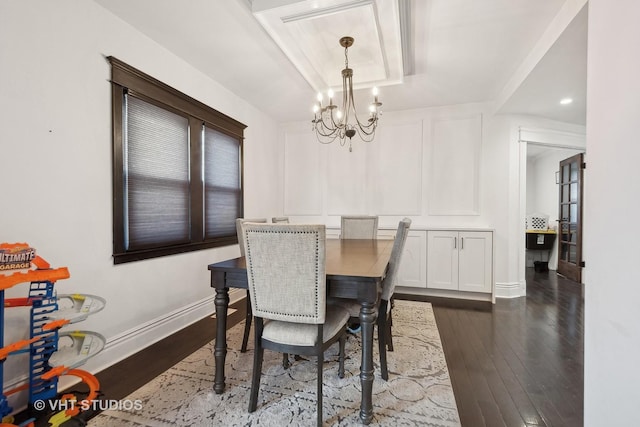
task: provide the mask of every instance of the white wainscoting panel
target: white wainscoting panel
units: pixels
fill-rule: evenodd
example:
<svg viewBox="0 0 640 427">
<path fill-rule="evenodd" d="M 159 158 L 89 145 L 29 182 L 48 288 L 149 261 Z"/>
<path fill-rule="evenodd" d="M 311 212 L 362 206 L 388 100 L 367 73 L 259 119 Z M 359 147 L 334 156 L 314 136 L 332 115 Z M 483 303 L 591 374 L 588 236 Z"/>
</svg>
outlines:
<svg viewBox="0 0 640 427">
<path fill-rule="evenodd" d="M 292 130 L 285 133 L 284 148 L 284 215 L 321 215 L 323 211 L 323 178 L 321 163 L 321 149 L 325 147 L 318 143 L 311 131 Z"/>
<path fill-rule="evenodd" d="M 477 115 L 454 118 L 442 118 L 434 119 L 432 123 L 432 137 L 430 143 L 431 153 L 429 184 L 428 214 L 433 215 L 479 215 L 479 187 L 478 183 L 482 135 L 482 115 Z"/>
<path fill-rule="evenodd" d="M 348 142 L 342 147 L 338 140 L 327 146 L 321 146 L 322 150 L 327 151 L 327 214 L 332 215 L 356 215 L 369 213 L 367 203 L 369 175 L 371 171 L 367 168 L 369 152 L 375 142 L 368 143 L 361 141 L 356 135 L 352 144 L 352 152 L 349 151 Z"/>
<path fill-rule="evenodd" d="M 371 174 L 372 190 L 372 202 L 373 211 L 380 215 L 420 215 L 422 207 L 423 159 L 423 120 L 417 120 L 410 122 L 387 122 L 379 127 L 374 141 L 375 147 L 372 154 L 372 160 L 371 171 L 377 171 Z"/>
</svg>

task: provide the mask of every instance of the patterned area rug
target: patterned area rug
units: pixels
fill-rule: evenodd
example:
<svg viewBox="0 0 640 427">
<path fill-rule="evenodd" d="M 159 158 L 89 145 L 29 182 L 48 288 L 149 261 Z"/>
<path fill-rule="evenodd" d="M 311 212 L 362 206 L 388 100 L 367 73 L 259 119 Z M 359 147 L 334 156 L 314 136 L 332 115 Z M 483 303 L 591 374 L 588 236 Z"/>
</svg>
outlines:
<svg viewBox="0 0 640 427">
<path fill-rule="evenodd" d="M 137 426 L 315 426 L 316 412 L 316 363 L 314 359 L 294 361 L 288 370 L 283 370 L 281 354 L 265 351 L 262 377 L 257 410 L 253 413 L 247 413 L 251 380 L 253 352 L 239 353 L 243 329 L 242 322 L 228 332 L 228 349 L 226 368 L 226 390 L 220 395 L 213 393 L 213 341 L 200 349 L 121 401 L 118 410 L 107 410 L 89 421 L 90 427 Z M 374 343 L 375 380 L 373 386 L 374 418 L 370 426 L 461 426 L 443 351 L 431 305 L 427 303 L 403 301 L 395 301 L 393 322 L 394 352 L 388 352 L 389 382 L 380 379 L 377 339 Z M 346 348 L 345 378 L 338 378 L 337 343 L 325 353 L 323 393 L 324 398 L 323 417 L 325 426 L 359 426 L 360 388 L 359 374 L 360 358 L 360 335 L 349 337 Z"/>
</svg>

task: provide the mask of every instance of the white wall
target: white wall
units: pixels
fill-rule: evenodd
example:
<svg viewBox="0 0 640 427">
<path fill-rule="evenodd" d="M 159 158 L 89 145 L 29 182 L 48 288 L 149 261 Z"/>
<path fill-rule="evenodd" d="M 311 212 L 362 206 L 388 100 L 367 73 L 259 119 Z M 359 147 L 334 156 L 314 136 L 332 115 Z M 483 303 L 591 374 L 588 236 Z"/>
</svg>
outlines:
<svg viewBox="0 0 640 427">
<path fill-rule="evenodd" d="M 108 340 L 107 349 L 83 367 L 94 372 L 112 364 L 213 311 L 213 296 L 207 264 L 239 255 L 237 245 L 114 266 L 112 260 L 111 101 L 110 66 L 104 57 L 112 55 L 202 102 L 246 124 L 245 159 L 245 213 L 252 216 L 271 216 L 277 213 L 275 172 L 277 127 L 273 121 L 227 90 L 94 3 L 70 0 L 48 1 L 3 0 L 0 4 L 0 62 L 2 66 L 2 80 L 0 88 L 0 170 L 4 178 L 0 201 L 1 242 L 29 242 L 53 267 L 68 266 L 72 278 L 57 283 L 58 293 L 76 292 L 100 295 L 108 300 L 106 309 L 73 328 L 101 332 Z M 5 321 L 5 343 L 27 337 L 27 309 L 8 309 Z M 6 388 L 25 378 L 28 368 L 25 357 L 12 355 L 4 366 Z M 8 297 L 25 297 L 29 284 L 20 284 L 6 292 Z"/>
<path fill-rule="evenodd" d="M 327 145 L 320 144 L 306 122 L 282 124 L 279 140 L 283 161 L 280 172 L 282 195 L 280 200 L 284 214 L 300 220 L 319 220 L 339 227 L 341 214 L 380 214 L 380 226 L 397 226 L 397 220 L 409 215 L 415 218 L 430 217 L 433 226 L 451 225 L 450 216 L 457 215 L 459 224 L 471 226 L 486 226 L 489 221 L 480 204 L 483 180 L 490 178 L 485 162 L 494 160 L 485 156 L 485 147 L 492 145 L 485 138 L 487 104 L 470 104 L 439 108 L 385 112 L 373 142 L 365 143 L 355 137 L 352 152 L 337 142 Z M 450 171 L 449 163 L 453 166 L 464 165 Z M 446 191 L 453 189 L 459 190 L 457 194 Z"/>
<path fill-rule="evenodd" d="M 640 181 L 636 175 L 640 148 L 638 141 L 638 125 L 640 114 L 640 52 L 637 47 L 640 36 L 640 2 L 633 0 L 589 0 L 587 120 L 587 180 L 585 207 L 585 228 L 588 233 L 586 267 L 588 279 L 585 285 L 585 427 L 637 425 L 639 395 L 640 369 L 638 365 L 640 350 L 640 278 L 638 240 L 635 226 L 640 210 Z"/>
</svg>

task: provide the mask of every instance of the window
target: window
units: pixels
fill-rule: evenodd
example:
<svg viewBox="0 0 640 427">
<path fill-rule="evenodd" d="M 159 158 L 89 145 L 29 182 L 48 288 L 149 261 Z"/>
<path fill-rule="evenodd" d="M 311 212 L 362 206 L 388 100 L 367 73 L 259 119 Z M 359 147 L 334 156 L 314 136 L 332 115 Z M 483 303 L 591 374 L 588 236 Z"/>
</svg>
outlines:
<svg viewBox="0 0 640 427">
<path fill-rule="evenodd" d="M 242 195 L 242 146 L 244 125 L 133 68 L 113 57 L 109 57 L 112 67 L 113 129 L 113 257 L 116 264 L 237 243 L 235 219 L 243 216 Z"/>
</svg>

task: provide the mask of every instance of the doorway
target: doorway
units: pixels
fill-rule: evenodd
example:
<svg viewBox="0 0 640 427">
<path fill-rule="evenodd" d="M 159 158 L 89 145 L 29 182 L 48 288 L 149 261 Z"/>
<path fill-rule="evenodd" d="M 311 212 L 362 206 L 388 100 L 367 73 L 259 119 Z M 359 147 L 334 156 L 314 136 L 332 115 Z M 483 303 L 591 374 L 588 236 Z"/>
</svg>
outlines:
<svg viewBox="0 0 640 427">
<path fill-rule="evenodd" d="M 581 283 L 582 264 L 582 218 L 583 184 L 584 154 L 580 153 L 561 161 L 559 165 L 559 194 L 558 247 L 558 265 L 557 272 L 569 279 Z"/>
<path fill-rule="evenodd" d="M 533 260 L 539 260 L 540 254 L 528 254 L 526 247 L 526 217 L 530 212 L 545 213 L 548 217 L 548 224 L 550 228 L 558 230 L 559 210 L 559 185 L 556 179 L 556 172 L 559 172 L 559 162 L 574 155 L 585 152 L 585 134 L 573 131 L 560 131 L 541 128 L 529 128 L 519 127 L 517 136 L 519 161 L 519 215 L 520 223 L 518 227 L 521 231 L 522 238 L 518 238 L 519 244 L 519 296 L 526 294 L 526 278 L 527 264 L 533 267 Z M 558 237 L 549 255 L 548 262 L 549 274 L 555 274 L 557 270 L 558 254 Z"/>
<path fill-rule="evenodd" d="M 525 215 L 533 215 L 548 218 L 548 229 L 559 230 L 560 209 L 558 204 L 559 198 L 559 170 L 558 166 L 561 161 L 582 152 L 581 150 L 558 147 L 537 145 L 529 143 L 527 147 L 526 174 L 526 192 Z M 559 257 L 557 242 L 552 248 L 544 253 L 537 251 L 526 251 L 525 267 L 533 267 L 534 261 L 547 261 L 549 270 L 557 270 Z M 556 242 L 560 239 L 556 236 Z"/>
</svg>

